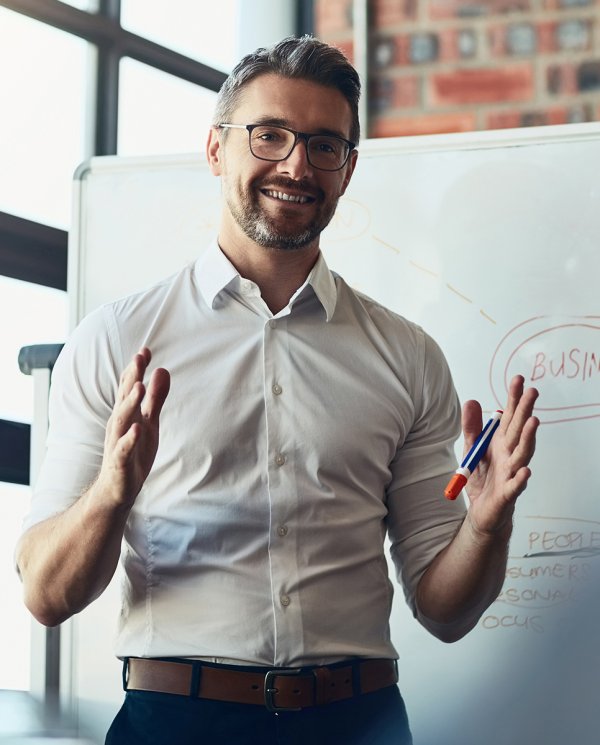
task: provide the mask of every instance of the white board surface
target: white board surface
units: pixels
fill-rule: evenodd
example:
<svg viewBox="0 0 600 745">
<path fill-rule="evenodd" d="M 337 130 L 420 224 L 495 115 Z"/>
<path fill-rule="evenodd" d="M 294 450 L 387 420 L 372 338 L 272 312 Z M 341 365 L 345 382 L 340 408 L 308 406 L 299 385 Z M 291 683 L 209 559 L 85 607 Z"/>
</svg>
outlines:
<svg viewBox="0 0 600 745">
<path fill-rule="evenodd" d="M 580 638 L 588 639 L 578 624 L 596 554 L 600 552 L 600 305 L 597 288 L 600 277 L 600 126 L 595 124 L 363 142 L 354 179 L 321 243 L 329 265 L 357 288 L 421 325 L 440 343 L 450 363 L 460 398 L 478 398 L 488 413 L 504 403 L 508 378 L 517 371 L 540 390 L 538 413 L 542 422 L 531 484 L 518 504 L 505 589 L 474 631 L 458 644 L 444 645 L 431 637 L 409 616 L 398 591 L 392 618 L 393 637 L 399 653 L 401 685 L 417 743 L 577 743 L 577 727 L 587 727 L 591 708 L 583 705 L 589 681 L 599 682 L 593 655 L 582 652 L 587 642 L 573 646 L 579 688 L 573 686 L 572 671 L 555 650 L 566 624 Z M 95 158 L 81 167 L 75 178 L 74 224 L 70 239 L 69 277 L 73 323 L 101 303 L 151 284 L 197 257 L 217 231 L 220 210 L 219 181 L 211 176 L 200 155 L 154 158 Z M 75 656 L 75 682 L 83 728 L 99 737 L 121 700 L 118 664 L 111 659 L 111 628 L 117 614 L 112 588 L 78 618 Z"/>
</svg>

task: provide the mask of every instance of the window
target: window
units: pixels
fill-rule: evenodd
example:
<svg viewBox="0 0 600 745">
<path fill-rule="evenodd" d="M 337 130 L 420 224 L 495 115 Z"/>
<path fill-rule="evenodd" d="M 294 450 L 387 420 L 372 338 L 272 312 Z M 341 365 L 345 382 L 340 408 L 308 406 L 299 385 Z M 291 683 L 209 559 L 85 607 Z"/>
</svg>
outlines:
<svg viewBox="0 0 600 745">
<path fill-rule="evenodd" d="M 63 290 L 66 274 L 66 252 L 74 169 L 91 155 L 134 155 L 203 150 L 218 88 L 240 54 L 242 31 L 252 48 L 293 32 L 295 0 L 281 2 L 224 0 L 213 6 L 193 0 L 63 0 L 0 0 L 0 168 L 0 312 L 4 320 L 0 353 L 0 434 L 15 450 L 4 454 L 8 467 L 0 470 L 0 477 L 16 483 L 0 482 L 0 581 L 5 600 L 0 651 L 0 688 L 29 689 L 30 624 L 13 564 L 13 550 L 29 505 L 29 487 L 19 485 L 27 482 L 27 426 L 33 416 L 33 380 L 19 371 L 16 355 L 23 345 L 64 342 L 67 332 L 67 297 Z M 51 700 L 53 692 L 46 682 L 31 680 L 36 695 Z M 297 29 L 299 33 L 312 30 L 306 19 Z M 70 681 L 61 681 L 61 693 L 66 691 Z"/>
<path fill-rule="evenodd" d="M 98 8 L 99 0 L 62 0 L 63 3 L 70 5 L 84 11 L 95 12 Z"/>
<path fill-rule="evenodd" d="M 134 60 L 126 58 L 121 61 L 119 105 L 118 155 L 139 155 L 181 152 L 203 152 L 217 94 Z"/>
<path fill-rule="evenodd" d="M 67 300 L 65 292 L 0 276 L 0 317 L 12 322 L 3 324 L 2 343 L 0 350 L 0 367 L 2 384 L 0 388 L 0 419 L 31 423 L 33 411 L 33 379 L 21 373 L 18 366 L 18 351 L 23 345 L 64 341 L 67 329 Z M 29 509 L 30 487 L 0 482 L 0 585 L 3 589 L 2 633 L 0 637 L 0 657 L 4 662 L 0 667 L 0 689 L 29 689 L 31 618 L 23 605 L 21 585 L 15 570 L 13 555 L 16 541 L 21 531 L 22 522 Z"/>
<path fill-rule="evenodd" d="M 223 33 L 224 29 L 237 29 L 236 20 L 238 16 L 238 0 L 220 0 L 218 5 L 209 5 L 192 0 L 155 0 L 151 4 L 146 0 L 122 0 L 121 11 L 122 26 L 129 30 L 199 61 L 222 70 L 230 70 L 237 61 L 237 33 Z"/>
<path fill-rule="evenodd" d="M 70 216 L 72 173 L 85 156 L 85 141 L 84 104 L 90 45 L 78 38 L 0 7 L 0 100 L 3 106 L 0 121 L 0 162 L 3 168 L 0 183 L 0 210 L 58 227 L 67 228 Z"/>
<path fill-rule="evenodd" d="M 0 352 L 0 365 L 2 385 L 0 387 L 0 419 L 31 423 L 33 410 L 33 385 L 31 376 L 24 375 L 18 368 L 18 353 L 21 347 L 32 344 L 59 343 L 64 342 L 67 331 L 67 297 L 65 292 L 27 282 L 18 281 L 0 275 L 0 318 L 12 320 L 3 324 Z"/>
<path fill-rule="evenodd" d="M 14 568 L 14 549 L 16 540 L 21 531 L 22 522 L 28 511 L 30 491 L 28 487 L 0 482 L 0 583 L 3 589 L 2 635 L 0 633 L 0 657 L 3 662 L 0 668 L 0 689 L 29 690 L 30 662 L 30 635 L 31 619 L 23 604 L 21 583 Z"/>
</svg>

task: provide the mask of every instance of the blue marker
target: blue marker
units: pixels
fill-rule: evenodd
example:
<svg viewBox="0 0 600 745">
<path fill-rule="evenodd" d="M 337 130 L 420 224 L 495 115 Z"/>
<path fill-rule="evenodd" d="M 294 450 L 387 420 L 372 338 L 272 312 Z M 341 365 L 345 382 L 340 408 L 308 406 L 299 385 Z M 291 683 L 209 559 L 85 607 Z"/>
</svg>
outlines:
<svg viewBox="0 0 600 745">
<path fill-rule="evenodd" d="M 444 492 L 445 496 L 450 500 L 454 500 L 462 490 L 466 484 L 468 479 L 477 466 L 480 460 L 487 450 L 493 436 L 499 425 L 502 414 L 502 410 L 497 410 L 489 420 L 477 438 L 461 464 L 448 484 Z"/>
</svg>

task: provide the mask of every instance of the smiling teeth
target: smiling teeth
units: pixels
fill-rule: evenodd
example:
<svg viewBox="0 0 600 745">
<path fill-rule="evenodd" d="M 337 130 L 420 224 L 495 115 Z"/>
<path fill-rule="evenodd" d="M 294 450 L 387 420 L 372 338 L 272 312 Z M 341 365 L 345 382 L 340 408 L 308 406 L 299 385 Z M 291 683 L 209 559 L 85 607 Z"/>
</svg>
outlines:
<svg viewBox="0 0 600 745">
<path fill-rule="evenodd" d="M 266 190 L 267 195 L 281 200 L 294 202 L 302 204 L 308 202 L 308 198 L 304 196 L 296 196 L 288 194 L 281 192 Z"/>
</svg>

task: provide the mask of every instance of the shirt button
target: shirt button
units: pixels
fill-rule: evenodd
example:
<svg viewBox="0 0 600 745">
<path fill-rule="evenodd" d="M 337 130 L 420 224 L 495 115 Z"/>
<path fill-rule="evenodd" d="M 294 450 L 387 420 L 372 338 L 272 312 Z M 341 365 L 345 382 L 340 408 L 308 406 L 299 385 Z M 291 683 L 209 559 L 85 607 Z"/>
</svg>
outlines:
<svg viewBox="0 0 600 745">
<path fill-rule="evenodd" d="M 273 319 L 272 318 L 269 322 L 269 326 L 274 329 L 277 325 L 277 321 Z"/>
<path fill-rule="evenodd" d="M 282 606 L 286 607 L 290 605 L 291 601 L 290 597 L 286 595 L 282 595 L 280 599 L 281 603 Z"/>
<path fill-rule="evenodd" d="M 281 394 L 283 389 L 282 388 L 279 384 L 275 384 L 272 386 L 272 390 L 273 394 L 277 396 Z"/>
<path fill-rule="evenodd" d="M 283 466 L 286 461 L 286 459 L 284 455 L 280 453 L 275 458 L 275 463 L 279 466 Z"/>
<path fill-rule="evenodd" d="M 278 527 L 278 531 L 277 531 L 279 536 L 284 537 L 288 534 L 288 527 L 284 525 L 282 525 Z"/>
</svg>

